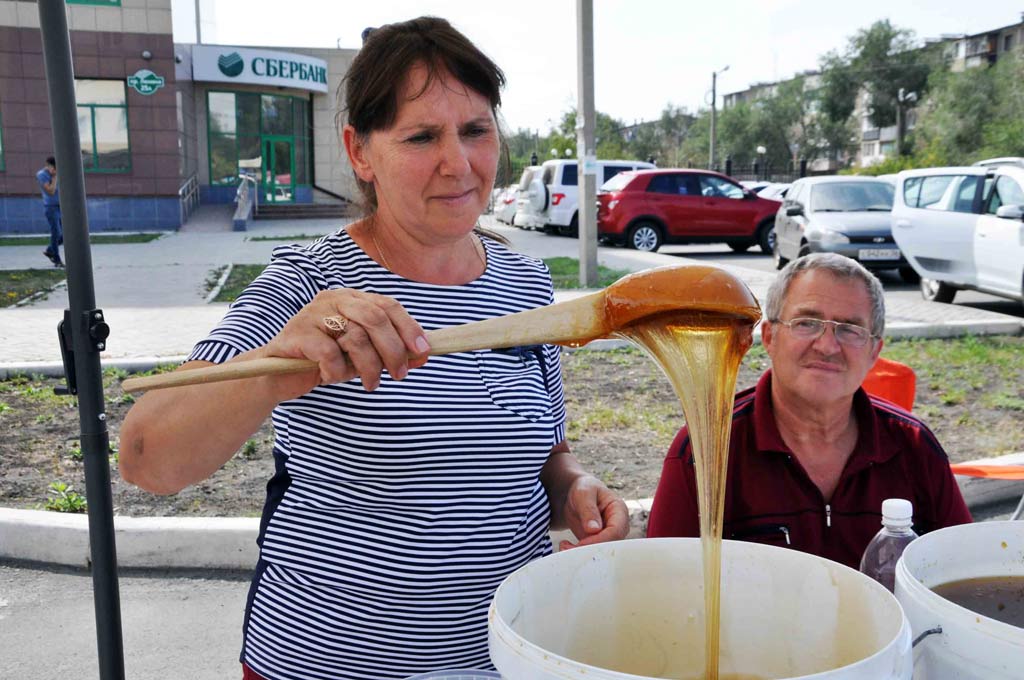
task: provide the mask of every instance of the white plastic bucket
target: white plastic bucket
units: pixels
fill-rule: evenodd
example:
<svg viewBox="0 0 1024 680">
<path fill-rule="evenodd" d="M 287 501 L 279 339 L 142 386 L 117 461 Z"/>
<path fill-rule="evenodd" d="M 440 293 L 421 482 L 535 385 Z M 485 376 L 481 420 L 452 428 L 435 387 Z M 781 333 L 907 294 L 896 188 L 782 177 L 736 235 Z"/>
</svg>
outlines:
<svg viewBox="0 0 1024 680">
<path fill-rule="evenodd" d="M 497 590 L 489 612 L 490 657 L 505 680 L 638 680 L 644 678 L 703 678 L 704 665 L 704 600 L 699 539 L 667 538 L 622 541 L 563 551 L 529 564 L 509 576 Z M 884 587 L 856 571 L 836 563 L 798 551 L 744 542 L 724 541 L 720 671 L 766 678 L 813 678 L 823 680 L 908 680 L 912 677 L 910 629 L 899 603 Z"/>
<path fill-rule="evenodd" d="M 959 580 L 995 576 L 1024 576 L 1024 521 L 1003 521 L 961 525 L 932 532 L 913 541 L 906 549 L 897 566 L 895 574 L 895 590 L 909 620 L 915 637 L 940 626 L 943 632 L 926 635 L 915 647 L 915 680 L 1018 680 L 1024 676 L 1024 629 L 977 614 L 933 593 L 932 587 Z"/>
</svg>

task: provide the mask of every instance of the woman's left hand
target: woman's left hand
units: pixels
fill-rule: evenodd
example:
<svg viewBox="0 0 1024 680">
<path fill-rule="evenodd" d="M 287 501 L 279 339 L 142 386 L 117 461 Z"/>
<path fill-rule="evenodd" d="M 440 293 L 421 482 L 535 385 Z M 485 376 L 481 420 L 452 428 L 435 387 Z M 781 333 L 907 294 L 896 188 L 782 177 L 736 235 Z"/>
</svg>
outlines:
<svg viewBox="0 0 1024 680">
<path fill-rule="evenodd" d="M 624 539 L 629 534 L 629 517 L 627 508 L 623 500 L 606 487 L 600 480 L 589 474 L 584 474 L 577 477 L 572 483 L 566 496 L 562 517 L 564 521 L 579 541 L 575 544 L 567 540 L 561 541 L 559 549 L 564 550 L 579 546 Z"/>
</svg>

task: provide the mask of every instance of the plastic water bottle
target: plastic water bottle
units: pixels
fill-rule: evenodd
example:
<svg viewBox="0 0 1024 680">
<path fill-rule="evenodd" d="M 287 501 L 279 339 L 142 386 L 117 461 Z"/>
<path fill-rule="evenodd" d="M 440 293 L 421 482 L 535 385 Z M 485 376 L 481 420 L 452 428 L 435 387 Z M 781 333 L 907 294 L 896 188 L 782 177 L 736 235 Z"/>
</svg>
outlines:
<svg viewBox="0 0 1024 680">
<path fill-rule="evenodd" d="M 913 510 L 911 501 L 894 498 L 884 500 L 882 504 L 882 529 L 875 535 L 866 548 L 860 564 L 860 571 L 885 586 L 890 592 L 894 591 L 896 565 L 906 546 L 918 536 L 911 528 Z"/>
</svg>

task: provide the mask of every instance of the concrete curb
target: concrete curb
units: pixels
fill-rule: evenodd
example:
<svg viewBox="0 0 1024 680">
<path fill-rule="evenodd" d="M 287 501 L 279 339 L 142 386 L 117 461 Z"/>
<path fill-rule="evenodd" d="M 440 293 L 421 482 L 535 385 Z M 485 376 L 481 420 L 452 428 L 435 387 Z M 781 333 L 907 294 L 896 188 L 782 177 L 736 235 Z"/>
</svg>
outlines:
<svg viewBox="0 0 1024 680">
<path fill-rule="evenodd" d="M 118 566 L 128 568 L 164 569 L 168 568 L 251 569 L 258 560 L 257 536 L 260 522 L 259 518 L 158 517 L 148 518 L 114 517 Z M 88 521 L 87 515 L 70 515 L 46 511 L 0 508 L 0 559 L 34 562 L 82 568 L 90 565 Z M 971 510 L 1015 500 L 1024 495 L 1024 482 L 969 478 L 958 476 L 957 480 L 968 506 Z M 629 539 L 645 537 L 652 499 L 626 500 L 630 521 Z M 988 464 L 1024 464 L 1024 452 L 973 462 Z M 556 550 L 561 540 L 574 540 L 571 532 L 562 530 L 549 533 Z"/>
<path fill-rule="evenodd" d="M 258 558 L 257 538 L 260 518 L 160 517 L 148 518 L 114 517 L 118 567 L 159 569 L 192 568 L 244 570 L 253 568 Z M 90 564 L 88 517 L 82 514 L 65 514 L 46 511 L 0 508 L 0 559 L 88 568 Z M 644 537 L 651 499 L 639 501 L 627 501 L 630 517 L 630 538 Z M 556 550 L 561 540 L 575 540 L 569 531 L 550 532 Z"/>
</svg>

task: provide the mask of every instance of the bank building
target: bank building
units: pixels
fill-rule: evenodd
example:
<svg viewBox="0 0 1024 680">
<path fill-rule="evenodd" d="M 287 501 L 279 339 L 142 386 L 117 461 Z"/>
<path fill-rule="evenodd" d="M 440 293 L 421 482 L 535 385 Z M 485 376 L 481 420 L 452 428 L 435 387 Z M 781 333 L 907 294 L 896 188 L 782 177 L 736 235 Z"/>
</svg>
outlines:
<svg viewBox="0 0 1024 680">
<path fill-rule="evenodd" d="M 200 205 L 223 204 L 225 218 L 235 230 L 244 230 L 256 213 L 266 216 L 308 215 L 340 216 L 358 194 L 336 127 L 336 92 L 357 50 L 353 49 L 267 48 L 173 42 L 171 0 L 66 0 L 90 231 L 172 231 L 180 229 Z M 34 1 L 0 0 L 0 234 L 48 234 L 36 173 L 54 152 L 37 5 Z"/>
</svg>

